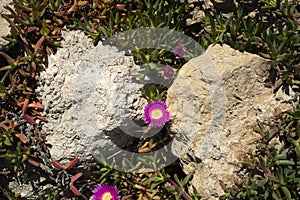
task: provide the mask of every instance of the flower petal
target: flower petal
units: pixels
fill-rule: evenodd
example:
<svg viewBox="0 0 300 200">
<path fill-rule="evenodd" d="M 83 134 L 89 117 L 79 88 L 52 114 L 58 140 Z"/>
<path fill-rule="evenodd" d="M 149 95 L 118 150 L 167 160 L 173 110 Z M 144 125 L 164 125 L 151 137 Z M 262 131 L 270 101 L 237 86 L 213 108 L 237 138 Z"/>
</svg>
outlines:
<svg viewBox="0 0 300 200">
<path fill-rule="evenodd" d="M 109 200 L 117 200 L 121 197 L 118 196 L 118 192 L 116 187 L 115 186 L 103 185 L 97 185 L 97 187 L 92 191 L 93 193 L 92 200 L 107 200 L 109 197 Z"/>
<path fill-rule="evenodd" d="M 166 104 L 164 102 L 160 101 L 153 101 L 145 107 L 144 111 L 144 115 L 143 118 L 146 124 L 150 124 L 148 125 L 157 127 L 162 126 L 167 122 L 170 120 L 170 115 L 166 108 Z"/>
</svg>

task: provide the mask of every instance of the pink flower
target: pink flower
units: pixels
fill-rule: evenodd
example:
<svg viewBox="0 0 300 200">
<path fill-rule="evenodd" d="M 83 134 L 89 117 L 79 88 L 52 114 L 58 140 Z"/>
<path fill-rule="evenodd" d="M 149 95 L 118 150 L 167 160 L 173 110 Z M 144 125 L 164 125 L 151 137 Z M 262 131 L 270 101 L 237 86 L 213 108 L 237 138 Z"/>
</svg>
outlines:
<svg viewBox="0 0 300 200">
<path fill-rule="evenodd" d="M 168 111 L 166 110 L 167 108 L 165 103 L 161 101 L 153 101 L 145 107 L 144 111 L 144 115 L 143 118 L 146 124 L 148 124 L 151 126 L 157 127 L 162 126 L 167 122 L 170 120 L 170 115 Z"/>
<path fill-rule="evenodd" d="M 171 78 L 174 74 L 174 68 L 168 65 L 164 68 L 164 76 L 167 78 Z"/>
<path fill-rule="evenodd" d="M 176 45 L 174 49 L 174 53 L 176 57 L 180 58 L 184 56 L 186 52 L 182 44 L 181 45 L 180 43 Z"/>
<path fill-rule="evenodd" d="M 116 187 L 115 186 L 103 185 L 99 185 L 101 184 L 97 185 L 96 189 L 93 190 L 92 200 L 116 200 L 120 199 L 120 196 L 117 195 L 118 192 Z"/>
</svg>

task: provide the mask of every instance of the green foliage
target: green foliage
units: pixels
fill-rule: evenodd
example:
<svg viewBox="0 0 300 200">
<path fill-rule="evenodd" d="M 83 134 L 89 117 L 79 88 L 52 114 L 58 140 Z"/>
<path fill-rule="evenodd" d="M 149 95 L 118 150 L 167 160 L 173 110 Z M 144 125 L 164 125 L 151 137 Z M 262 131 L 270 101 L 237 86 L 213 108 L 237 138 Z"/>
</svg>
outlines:
<svg viewBox="0 0 300 200">
<path fill-rule="evenodd" d="M 1 199 L 4 198 L 8 200 L 21 200 L 21 197 L 18 195 L 16 196 L 9 191 L 1 187 L 0 188 L 0 195 Z"/>
<path fill-rule="evenodd" d="M 99 40 L 110 38 L 116 33 L 141 27 L 161 27 L 178 30 L 182 30 L 185 21 L 184 17 L 187 11 L 188 5 L 187 3 L 181 3 L 179 0 L 165 1 L 156 0 L 155 2 L 147 0 L 140 1 L 129 0 L 125 1 L 105 1 L 89 3 L 84 11 L 75 11 L 80 17 L 70 19 L 72 24 L 67 27 L 71 29 L 82 30 L 94 39 L 95 44 L 97 44 Z M 149 73 L 149 70 L 157 70 L 157 76 L 161 76 L 162 70 L 157 69 L 155 64 L 166 65 L 171 65 L 178 69 L 185 63 L 184 59 L 175 59 L 175 57 L 172 53 L 162 49 L 142 48 L 136 47 L 127 52 L 127 55 L 130 55 L 134 57 L 136 64 L 140 64 L 144 70 L 137 78 L 142 79 Z M 142 40 L 139 44 L 145 44 Z M 145 38 L 145 36 L 141 36 L 140 39 Z M 167 36 L 159 36 L 162 38 Z M 177 37 L 174 42 L 179 39 Z M 127 41 L 129 39 L 125 36 Z"/>
<path fill-rule="evenodd" d="M 163 86 L 151 84 L 152 85 L 145 85 L 144 88 L 142 88 L 143 95 L 149 103 L 153 101 L 163 101 L 165 97 L 166 93 L 166 88 L 163 87 Z"/>
<path fill-rule="evenodd" d="M 49 191 L 48 191 L 46 196 L 44 195 L 41 197 L 39 197 L 39 200 L 57 200 L 61 198 L 58 198 L 58 194 L 57 193 L 59 192 L 55 191 L 57 192 Z"/>
<path fill-rule="evenodd" d="M 38 132 L 39 128 L 36 123 L 36 118 L 45 121 L 45 118 L 40 113 L 44 106 L 39 101 L 35 92 L 39 80 L 38 74 L 44 66 L 47 55 L 53 52 L 60 44 L 60 27 L 64 18 L 58 15 L 57 10 L 63 10 L 60 0 L 45 0 L 41 1 L 37 0 L 14 0 L 5 7 L 8 14 L 1 15 L 10 25 L 10 34 L 5 39 L 10 43 L 2 49 L 0 53 L 1 64 L 0 69 L 0 143 L 0 147 L 1 151 L 0 155 L 1 167 L 0 165 L 1 179 L 8 181 L 14 174 L 25 172 L 29 163 L 33 166 L 39 167 L 41 161 L 40 157 L 35 156 L 40 154 L 46 155 L 40 147 L 44 145 L 43 136 Z M 20 199 L 19 197 L 7 196 L 10 194 L 4 181 L 1 181 L 0 188 L 4 187 L 1 194 L 1 199 Z M 9 162 L 12 166 L 7 166 Z M 27 128 L 32 126 L 32 129 Z"/>
<path fill-rule="evenodd" d="M 215 11 L 206 10 L 206 17 L 201 23 L 201 34 L 199 38 L 200 43 L 206 47 L 212 43 L 228 44 L 233 48 L 238 50 L 251 52 L 257 54 L 274 61 L 273 67 L 277 70 L 278 74 L 276 85 L 277 88 L 283 84 L 294 85 L 299 88 L 300 72 L 300 59 L 299 55 L 300 49 L 300 24 L 299 20 L 300 14 L 299 6 L 297 7 L 297 0 L 288 1 L 274 0 L 260 0 L 257 4 L 254 10 L 247 10 L 247 5 L 244 6 L 239 2 L 237 9 L 229 16 L 215 10 Z"/>
<path fill-rule="evenodd" d="M 7 60 L 0 67 L 0 73 L 1 77 L 0 84 L 0 110 L 9 111 L 16 114 L 21 112 L 23 117 L 31 124 L 35 123 L 31 115 L 29 106 L 36 109 L 42 109 L 43 107 L 34 96 L 34 91 L 37 86 L 37 74 L 44 65 L 45 57 L 54 50 L 54 48 L 60 45 L 60 26 L 62 23 L 56 9 L 62 9 L 61 4 L 62 1 L 46 0 L 42 1 L 36 0 L 13 0 L 12 5 L 4 6 L 8 10 L 8 14 L 2 14 L 2 17 L 7 20 L 11 27 L 9 36 L 5 38 L 9 43 L 0 54 L 1 59 Z M 0 144 L 8 142 L 7 130 L 1 132 L 0 139 Z M 5 119 L 8 120 L 8 112 L 3 112 L 0 113 L 1 119 L 1 125 L 5 128 Z M 19 146 L 12 143 L 11 146 Z M 13 123 L 11 128 L 14 129 Z M 37 111 L 34 115 L 38 115 Z M 27 149 L 22 147 L 21 149 Z"/>
<path fill-rule="evenodd" d="M 143 0 L 139 1 L 133 0 L 112 0 L 110 1 L 89 1 L 84 10 L 76 10 L 76 18 L 71 18 L 72 22 L 67 28 L 79 30 L 82 30 L 90 36 L 95 39 L 95 45 L 100 39 L 108 38 L 114 35 L 115 33 L 141 27 L 165 27 L 170 29 L 181 30 L 184 26 L 185 22 L 184 18 L 188 7 L 188 3 L 183 3 L 179 0 L 164 1 L 158 0 L 154 1 L 148 0 Z"/>
<path fill-rule="evenodd" d="M 281 126 L 277 132 L 270 132 L 267 128 L 260 123 L 260 132 L 262 135 L 262 140 L 258 147 L 256 154 L 251 154 L 245 160 L 244 164 L 248 171 L 248 179 L 239 183 L 230 189 L 227 190 L 225 195 L 222 196 L 222 199 L 296 199 L 299 197 L 300 187 L 300 132 L 299 116 L 300 111 L 298 107 L 294 112 L 285 112 L 279 122 L 281 121 Z"/>
<path fill-rule="evenodd" d="M 32 72 L 36 71 L 36 68 L 40 66 L 45 53 L 50 52 L 52 48 L 60 45 L 59 41 L 60 39 L 60 30 L 58 26 L 62 23 L 60 19 L 58 19 L 53 10 L 54 8 L 58 8 L 57 2 L 52 1 L 51 7 L 48 0 L 43 1 L 31 0 L 13 0 L 14 9 L 9 6 L 4 7 L 11 13 L 7 14 L 3 14 L 2 17 L 6 19 L 9 23 L 11 27 L 11 35 L 5 39 L 10 42 L 9 48 L 18 44 L 22 46 L 27 55 L 26 57 L 23 53 L 23 57 L 19 56 L 16 62 L 13 61 L 13 59 L 7 56 L 6 57 L 10 66 L 14 68 L 21 65 L 28 65 L 28 67 Z M 1 68 L 0 71 L 4 70 L 6 68 Z M 28 73 L 28 77 L 32 74 Z"/>
<path fill-rule="evenodd" d="M 0 158 L 4 158 L 10 161 L 14 166 L 14 171 L 18 171 L 17 170 L 21 163 L 23 163 L 27 160 L 31 153 L 31 149 L 29 148 L 24 152 L 21 151 L 21 147 L 22 143 L 20 142 L 18 142 L 16 146 L 13 150 L 8 149 L 5 154 L 1 154 L 0 157 Z"/>
<path fill-rule="evenodd" d="M 145 169 L 145 172 L 137 173 L 124 172 L 113 169 L 103 161 L 99 161 L 100 170 L 96 171 L 95 173 L 100 175 L 99 184 L 108 184 L 116 186 L 120 192 L 119 195 L 126 199 L 153 199 L 177 200 L 181 199 L 190 200 L 197 200 L 201 198 L 195 190 L 191 193 L 187 192 L 188 183 L 192 176 L 192 173 L 181 180 L 176 174 L 173 177 L 164 169 L 159 170 Z"/>
<path fill-rule="evenodd" d="M 123 31 L 144 27 L 162 27 L 182 31 L 185 24 L 185 20 L 188 10 L 188 4 L 179 0 L 163 1 L 158 0 L 154 1 L 146 0 L 139 1 L 133 0 L 112 0 L 110 1 L 88 1 L 88 2 L 83 9 L 74 10 L 74 14 L 75 18 L 71 18 L 68 27 L 69 29 L 82 30 L 94 39 L 94 43 L 96 44 L 101 40 L 110 38 L 116 34 L 122 32 L 120 37 L 124 37 L 126 41 L 132 41 L 132 36 L 122 35 Z M 144 71 L 139 74 L 139 79 L 143 79 L 150 71 L 157 70 L 157 76 L 161 76 L 162 70 L 157 68 L 157 64 L 164 65 L 170 65 L 177 69 L 178 69 L 187 61 L 183 59 L 176 59 L 173 53 L 164 49 L 142 48 L 147 46 L 144 34 L 139 37 L 134 34 L 134 39 L 140 38 L 142 40 L 135 42 L 143 47 L 136 46 L 131 49 L 127 49 L 127 55 L 133 56 L 136 64 L 142 65 Z M 158 38 L 165 38 L 169 39 L 168 45 L 171 41 L 175 43 L 181 38 L 174 38 L 174 41 L 170 40 L 167 35 L 159 35 Z M 120 44 L 120 40 L 117 46 L 124 45 L 128 48 L 127 44 Z"/>
<path fill-rule="evenodd" d="M 2 132 L 0 136 L 0 147 L 3 148 L 3 145 L 10 146 L 12 146 L 13 138 L 11 132 L 12 134 L 12 128 L 10 128 L 7 130 L 2 127 L 0 127 L 1 132 Z"/>
<path fill-rule="evenodd" d="M 13 171 L 16 172 L 19 166 L 27 160 L 31 154 L 31 148 L 23 144 L 26 143 L 26 139 L 21 134 L 16 132 L 14 129 L 13 125 L 8 126 L 4 125 L 7 124 L 2 122 L 0 124 L 3 127 L 0 127 L 0 149 L 1 147 L 0 159 L 5 159 L 11 162 L 13 166 Z"/>
</svg>

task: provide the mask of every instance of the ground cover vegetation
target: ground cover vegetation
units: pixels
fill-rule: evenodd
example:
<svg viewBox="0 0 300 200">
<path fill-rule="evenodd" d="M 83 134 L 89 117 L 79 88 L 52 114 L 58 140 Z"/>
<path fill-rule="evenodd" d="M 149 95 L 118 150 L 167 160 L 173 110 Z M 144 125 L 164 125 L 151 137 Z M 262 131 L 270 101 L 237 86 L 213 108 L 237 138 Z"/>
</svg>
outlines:
<svg viewBox="0 0 300 200">
<path fill-rule="evenodd" d="M 237 1 L 238 7 L 230 12 L 205 7 L 201 0 L 197 4 L 205 13 L 205 17 L 196 23 L 187 26 L 186 19 L 190 17 L 191 8 L 186 1 L 172 0 L 166 1 L 134 0 L 105 1 L 95 0 L 84 1 L 76 0 L 13 0 L 12 4 L 6 7 L 10 13 L 1 15 L 10 23 L 11 33 L 6 39 L 9 43 L 0 53 L 0 158 L 1 162 L 0 173 L 0 199 L 20 199 L 19 195 L 9 190 L 7 183 L 14 178 L 22 182 L 26 174 L 34 173 L 45 178 L 53 187 L 44 192 L 40 199 L 61 199 L 68 196 L 78 196 L 78 199 L 87 199 L 92 195 L 103 191 L 116 198 L 112 188 L 106 188 L 105 184 L 115 186 L 119 196 L 123 199 L 201 199 L 196 190 L 188 192 L 189 179 L 192 175 L 185 175 L 180 169 L 180 165 L 176 162 L 172 167 L 141 173 L 125 173 L 113 169 L 103 161 L 99 160 L 89 176 L 83 175 L 77 167 L 78 159 L 74 158 L 66 167 L 51 159 L 45 136 L 41 134 L 41 122 L 48 121 L 42 114 L 43 106 L 35 92 L 40 80 L 39 74 L 46 65 L 48 55 L 56 52 L 62 39 L 61 31 L 70 29 L 81 30 L 94 39 L 95 45 L 100 41 L 113 36 L 116 33 L 140 27 L 163 27 L 182 32 L 196 40 L 205 48 L 214 43 L 228 44 L 234 49 L 251 52 L 271 60 L 273 64 L 270 79 L 270 87 L 274 87 L 274 92 L 283 88 L 286 92 L 293 91 L 299 94 L 300 76 L 299 52 L 300 44 L 300 6 L 296 0 L 286 1 L 282 0 L 262 0 L 254 1 L 250 4 L 245 1 Z M 299 100 L 295 98 L 295 109 L 278 117 L 278 127 L 266 127 L 258 122 L 262 138 L 256 152 L 245 156 L 244 167 L 247 176 L 230 188 L 224 188 L 223 199 L 298 199 L 300 191 L 300 170 L 299 163 L 300 153 Z M 158 63 L 168 66 L 163 74 L 168 78 L 187 61 L 179 57 L 185 52 L 183 48 L 170 52 L 153 49 L 136 49 L 127 53 L 134 57 L 137 64 Z M 158 84 L 143 88 L 144 95 L 148 102 L 157 101 L 165 101 L 164 88 Z M 154 150 L 156 145 L 163 145 L 163 139 L 160 135 L 144 142 L 136 151 L 143 152 Z M 281 146 L 274 146 L 273 140 L 280 140 Z M 98 192 L 92 192 L 100 184 Z"/>
</svg>

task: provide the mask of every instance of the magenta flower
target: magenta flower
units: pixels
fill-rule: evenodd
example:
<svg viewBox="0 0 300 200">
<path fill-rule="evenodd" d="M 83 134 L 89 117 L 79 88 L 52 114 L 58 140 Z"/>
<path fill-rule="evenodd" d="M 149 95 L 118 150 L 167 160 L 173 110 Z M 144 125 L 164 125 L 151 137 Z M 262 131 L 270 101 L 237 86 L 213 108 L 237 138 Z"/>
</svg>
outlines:
<svg viewBox="0 0 300 200">
<path fill-rule="evenodd" d="M 120 196 L 117 195 L 117 188 L 115 186 L 103 185 L 98 184 L 96 188 L 96 189 L 93 190 L 92 200 L 116 200 L 120 199 Z"/>
<path fill-rule="evenodd" d="M 167 122 L 170 120 L 170 115 L 168 111 L 166 110 L 167 108 L 165 103 L 161 101 L 153 101 L 145 107 L 144 111 L 144 115 L 143 118 L 146 124 L 148 124 L 151 126 L 157 127 L 162 126 Z"/>
<path fill-rule="evenodd" d="M 181 45 L 180 43 L 176 45 L 174 49 L 174 53 L 176 57 L 180 58 L 184 56 L 186 52 L 182 44 Z"/>
<path fill-rule="evenodd" d="M 164 74 L 165 78 L 171 78 L 174 74 L 174 68 L 168 65 L 164 68 Z"/>
</svg>

